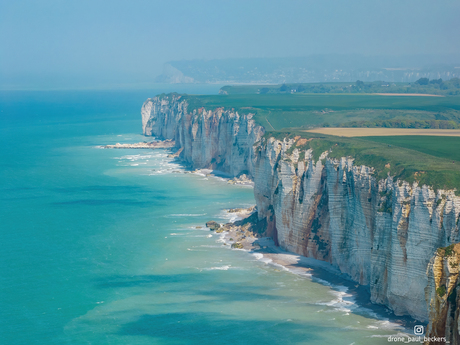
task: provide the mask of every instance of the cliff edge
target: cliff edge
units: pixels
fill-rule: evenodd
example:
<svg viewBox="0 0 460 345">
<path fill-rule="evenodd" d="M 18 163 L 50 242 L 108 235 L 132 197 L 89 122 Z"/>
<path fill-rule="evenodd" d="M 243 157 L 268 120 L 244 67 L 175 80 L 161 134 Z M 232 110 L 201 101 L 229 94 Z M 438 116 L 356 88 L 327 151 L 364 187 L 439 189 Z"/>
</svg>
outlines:
<svg viewBox="0 0 460 345">
<path fill-rule="evenodd" d="M 254 122 L 253 114 L 240 114 L 236 111 L 217 108 L 210 110 L 203 108 L 189 109 L 189 101 L 179 94 L 150 98 L 142 107 L 143 134 L 163 139 L 173 139 L 181 151 L 180 158 L 195 168 L 209 168 L 221 170 L 235 176 L 246 172 L 254 179 L 254 191 L 259 219 L 267 224 L 265 234 L 272 237 L 280 247 L 298 254 L 329 262 L 356 282 L 369 287 L 372 302 L 385 305 L 397 315 L 407 315 L 424 322 L 430 321 L 427 334 L 440 334 L 445 331 L 454 334 L 450 337 L 458 342 L 458 271 L 455 260 L 439 252 L 438 248 L 448 248 L 460 241 L 459 234 L 460 199 L 453 190 L 434 189 L 429 186 L 387 176 L 381 179 L 372 166 L 356 165 L 353 157 L 345 156 L 338 158 L 330 157 L 329 151 L 319 152 L 305 148 L 305 143 L 316 138 L 294 138 L 281 140 L 264 135 L 265 130 Z M 446 292 L 442 297 L 438 294 L 440 286 L 445 286 Z"/>
<path fill-rule="evenodd" d="M 361 284 L 369 286 L 372 302 L 388 306 L 397 315 L 409 315 L 418 320 L 427 322 L 429 315 L 424 291 L 428 283 L 426 270 L 432 256 L 439 247 L 444 247 L 459 241 L 458 226 L 457 222 L 460 214 L 460 199 L 453 191 L 439 190 L 435 191 L 430 187 L 393 179 L 389 176 L 385 179 L 378 180 L 374 176 L 372 167 L 354 165 L 353 159 L 349 157 L 338 159 L 328 158 L 325 151 L 316 162 L 311 149 L 302 152 L 295 148 L 296 140 L 290 139 L 281 141 L 273 138 L 263 140 L 258 149 L 254 167 L 255 194 L 259 217 L 266 219 L 269 233 L 277 238 L 279 245 L 285 249 L 306 256 L 329 262 Z"/>
<path fill-rule="evenodd" d="M 225 172 L 233 176 L 238 176 L 242 174 L 253 176 L 254 143 L 258 142 L 265 132 L 264 128 L 256 124 L 251 113 L 247 114 L 240 114 L 236 111 L 219 108 L 212 110 L 207 110 L 203 108 L 188 110 L 188 101 L 180 95 L 174 94 L 167 96 L 150 98 L 143 104 L 141 112 L 142 116 L 143 134 L 156 137 L 160 139 L 174 139 L 177 147 L 183 149 L 179 157 L 184 161 L 195 168 L 209 168 Z"/>
</svg>

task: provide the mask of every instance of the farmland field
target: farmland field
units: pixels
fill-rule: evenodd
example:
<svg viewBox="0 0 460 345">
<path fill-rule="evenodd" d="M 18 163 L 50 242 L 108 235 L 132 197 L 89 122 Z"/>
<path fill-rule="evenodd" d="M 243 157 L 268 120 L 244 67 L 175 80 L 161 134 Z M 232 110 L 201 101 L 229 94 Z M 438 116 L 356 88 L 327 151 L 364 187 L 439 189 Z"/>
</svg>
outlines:
<svg viewBox="0 0 460 345">
<path fill-rule="evenodd" d="M 377 136 L 372 137 L 362 137 L 361 139 L 387 144 L 418 151 L 434 156 L 448 159 L 458 161 L 460 162 L 460 137 L 451 137 L 445 136 L 441 137 L 437 136 Z"/>
<path fill-rule="evenodd" d="M 414 97 L 365 94 L 275 94 L 265 95 L 243 94 L 237 94 L 235 95 L 188 96 L 186 98 L 194 98 L 199 106 L 235 108 L 249 107 L 265 109 L 272 108 L 277 109 L 292 110 L 301 108 L 304 110 L 320 110 L 327 108 L 335 110 L 358 109 L 405 109 L 422 110 L 441 111 L 447 109 L 453 109 L 460 110 L 460 97 L 453 96 L 449 97 Z"/>
<path fill-rule="evenodd" d="M 189 103 L 189 110 L 204 107 L 209 110 L 220 107 L 237 110 L 241 113 L 255 113 L 255 121 L 271 130 L 279 130 L 285 128 L 294 128 L 298 127 L 311 128 L 326 125 L 338 126 L 345 123 L 356 122 L 371 122 L 375 120 L 383 121 L 397 119 L 402 119 L 410 121 L 422 120 L 431 121 L 436 120 L 453 121 L 456 125 L 460 123 L 460 96 L 440 97 L 422 97 L 388 96 L 365 94 L 266 94 L 262 95 L 252 94 L 234 94 L 230 95 L 198 96 L 183 95 Z"/>
<path fill-rule="evenodd" d="M 453 128 L 460 129 L 460 96 L 434 97 L 417 97 L 359 94 L 275 94 L 237 94 L 206 96 L 183 95 L 189 105 L 189 110 L 204 107 L 207 111 L 219 108 L 232 109 L 241 113 L 254 113 L 256 121 L 268 131 L 264 137 L 274 136 L 279 139 L 300 137 L 314 139 L 297 148 L 302 152 L 312 148 L 314 160 L 318 160 L 321 153 L 328 151 L 330 158 L 353 157 L 356 165 L 365 165 L 375 168 L 375 177 L 379 179 L 387 178 L 388 174 L 394 178 L 429 185 L 436 189 L 457 189 L 460 193 L 460 157 L 457 149 L 460 145 L 460 137 L 436 136 L 417 136 L 422 134 L 438 135 L 444 133 L 459 135 L 459 130 L 442 130 L 438 128 Z M 363 133 L 367 136 L 357 138 L 328 135 L 331 125 L 338 127 L 367 127 L 351 129 Z M 304 130 L 322 127 L 316 134 Z M 408 131 L 416 131 L 416 136 L 407 136 Z M 403 136 L 389 136 L 399 131 Z M 430 130 L 424 130 L 426 125 L 433 126 Z M 447 124 L 454 127 L 441 127 Z"/>
<path fill-rule="evenodd" d="M 448 95 L 460 95 L 460 81 L 457 77 L 452 79 L 443 81 L 439 79 L 424 83 L 416 82 L 386 82 L 382 81 L 366 82 L 359 81 L 353 82 L 334 82 L 281 84 L 275 85 L 229 85 L 222 87 L 220 91 L 225 94 L 289 94 L 293 93 L 298 94 L 302 93 L 327 94 L 339 93 L 342 94 L 361 94 L 365 93 L 370 94 L 385 94 L 410 96 L 421 95 L 441 96 Z"/>
<path fill-rule="evenodd" d="M 402 128 L 318 128 L 316 129 L 308 130 L 308 132 L 325 134 L 338 136 L 353 137 L 365 137 L 382 136 L 386 137 L 395 136 L 443 136 L 460 137 L 460 129 L 424 129 Z"/>
</svg>

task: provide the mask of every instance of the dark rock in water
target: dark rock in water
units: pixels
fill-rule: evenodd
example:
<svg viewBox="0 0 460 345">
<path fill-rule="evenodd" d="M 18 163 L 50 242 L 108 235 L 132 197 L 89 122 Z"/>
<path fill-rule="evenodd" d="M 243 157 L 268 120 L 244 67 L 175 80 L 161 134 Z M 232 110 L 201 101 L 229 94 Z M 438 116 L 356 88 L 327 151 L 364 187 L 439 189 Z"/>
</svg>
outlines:
<svg viewBox="0 0 460 345">
<path fill-rule="evenodd" d="M 227 223 L 223 225 L 222 228 L 224 231 L 228 231 L 232 229 L 233 224 L 231 223 Z"/>
<path fill-rule="evenodd" d="M 208 221 L 206 224 L 207 227 L 212 231 L 216 230 L 220 228 L 220 224 L 214 221 Z"/>
<path fill-rule="evenodd" d="M 242 243 L 236 242 L 237 243 L 233 243 L 231 246 L 231 248 L 242 249 L 244 248 Z"/>
</svg>

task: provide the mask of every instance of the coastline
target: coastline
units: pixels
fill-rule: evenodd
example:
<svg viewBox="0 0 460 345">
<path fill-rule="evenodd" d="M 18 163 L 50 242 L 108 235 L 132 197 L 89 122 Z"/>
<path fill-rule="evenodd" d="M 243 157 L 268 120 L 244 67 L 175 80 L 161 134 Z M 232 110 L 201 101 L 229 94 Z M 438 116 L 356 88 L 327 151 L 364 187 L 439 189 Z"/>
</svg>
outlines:
<svg viewBox="0 0 460 345">
<path fill-rule="evenodd" d="M 337 308 L 345 313 L 353 313 L 377 320 L 382 324 L 378 327 L 395 330 L 395 335 L 406 336 L 411 335 L 414 325 L 424 324 L 408 316 L 397 316 L 388 307 L 371 303 L 368 287 L 357 284 L 346 274 L 342 273 L 329 263 L 309 258 L 283 250 L 276 246 L 272 238 L 258 236 L 246 229 L 242 230 L 240 226 L 233 226 L 235 222 L 243 220 L 251 216 L 254 212 L 253 208 L 237 208 L 222 210 L 227 214 L 228 223 L 218 224 L 223 227 L 222 231 L 209 231 L 220 235 L 217 242 L 222 244 L 224 248 L 242 251 L 254 256 L 257 260 L 278 270 L 282 270 L 311 280 L 331 289 L 335 298 L 330 302 L 317 304 Z M 169 154 L 167 158 L 174 158 L 169 161 L 179 165 L 184 169 L 181 173 L 188 173 L 203 177 L 206 181 L 210 176 L 232 184 L 253 188 L 254 183 L 250 180 L 234 178 L 222 171 L 209 169 L 190 169 L 179 157 Z M 232 246 L 235 242 L 242 243 L 242 248 Z M 175 173 L 180 172 L 174 169 L 168 173 Z M 223 215 L 214 215 L 219 218 Z M 166 152 L 172 149 L 166 148 Z"/>
<path fill-rule="evenodd" d="M 201 176 L 208 177 L 212 177 L 219 178 L 225 180 L 228 184 L 232 184 L 244 186 L 253 187 L 255 183 L 244 174 L 239 177 L 232 177 L 228 174 L 224 172 L 218 170 L 206 169 L 196 169 L 194 170 L 185 170 L 184 173 L 192 173 Z M 176 158 L 178 157 L 173 157 Z"/>
<path fill-rule="evenodd" d="M 286 271 L 298 276 L 303 277 L 330 288 L 335 298 L 330 302 L 325 303 L 321 302 L 317 304 L 337 308 L 345 313 L 353 313 L 378 320 L 382 322 L 381 327 L 394 329 L 398 336 L 411 336 L 414 325 L 427 325 L 408 316 L 398 316 L 390 309 L 382 305 L 373 304 L 370 299 L 370 293 L 367 286 L 362 286 L 355 282 L 346 274 L 342 273 L 329 263 L 286 251 L 276 246 L 272 238 L 268 237 L 259 237 L 244 230 L 239 226 L 230 227 L 229 224 L 234 224 L 249 217 L 256 211 L 252 208 L 247 209 L 236 209 L 224 210 L 229 214 L 234 214 L 230 223 L 220 224 L 224 230 L 220 232 L 219 242 L 229 249 L 246 252 L 265 264 L 273 267 L 278 270 Z M 234 243 L 241 243 L 242 247 L 233 247 Z M 234 240 L 242 235 L 243 239 Z"/>
<path fill-rule="evenodd" d="M 129 143 L 123 144 L 117 143 L 113 145 L 110 144 L 108 145 L 99 146 L 102 148 L 109 149 L 151 149 L 168 148 L 172 148 L 175 146 L 175 142 L 172 140 L 162 140 L 160 141 L 145 142 L 133 143 Z"/>
</svg>

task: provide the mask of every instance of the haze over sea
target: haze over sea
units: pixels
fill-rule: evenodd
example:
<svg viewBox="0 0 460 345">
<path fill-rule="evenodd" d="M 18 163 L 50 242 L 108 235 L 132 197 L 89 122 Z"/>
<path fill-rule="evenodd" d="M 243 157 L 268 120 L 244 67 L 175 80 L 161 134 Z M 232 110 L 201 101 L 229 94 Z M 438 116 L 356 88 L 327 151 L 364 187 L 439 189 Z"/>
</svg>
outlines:
<svg viewBox="0 0 460 345">
<path fill-rule="evenodd" d="M 96 91 L 0 92 L 1 179 L 0 236 L 0 334 L 1 344 L 315 344 L 387 344 L 387 335 L 399 333 L 390 322 L 355 304 L 343 286 L 321 284 L 306 276 L 299 276 L 267 263 L 261 256 L 238 250 L 230 250 L 219 237 L 203 227 L 209 219 L 225 222 L 230 219 L 224 209 L 254 205 L 252 188 L 230 185 L 221 179 L 185 173 L 183 168 L 167 156 L 167 150 L 102 150 L 97 145 L 146 141 L 141 134 L 140 108 L 145 99 L 161 92 L 217 93 L 219 86 L 167 86 L 148 90 L 134 91 Z"/>
</svg>

